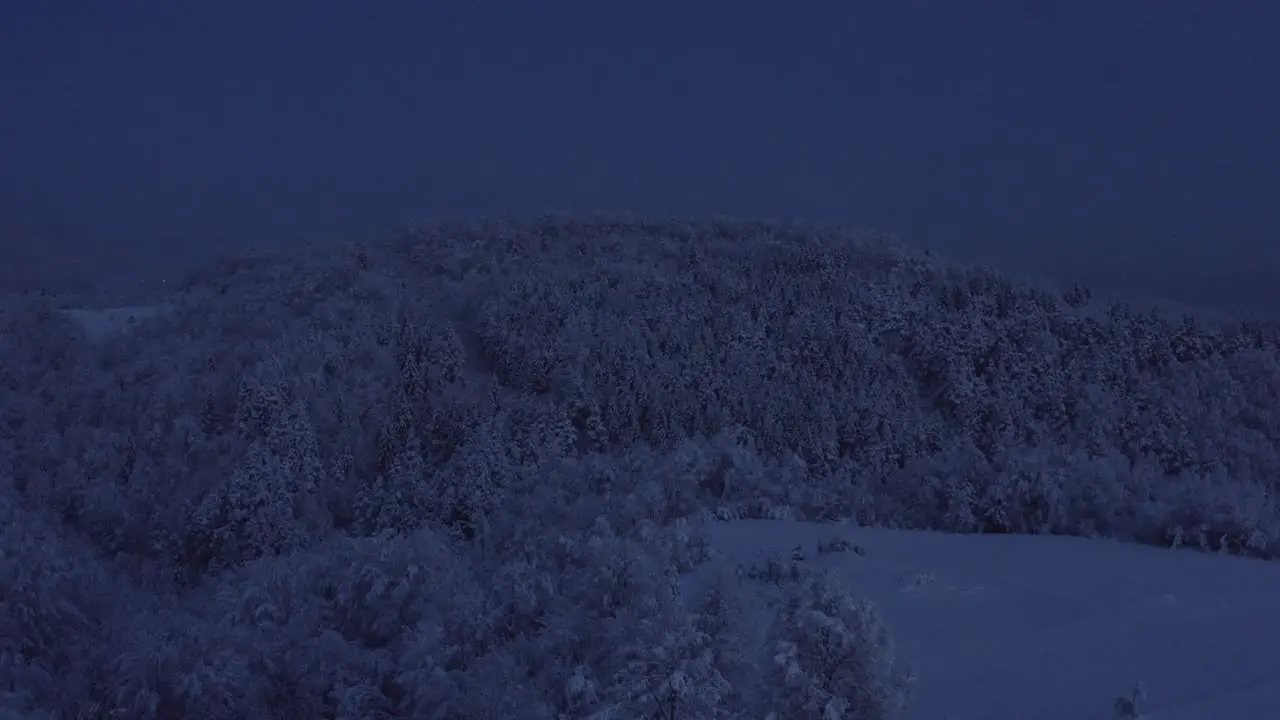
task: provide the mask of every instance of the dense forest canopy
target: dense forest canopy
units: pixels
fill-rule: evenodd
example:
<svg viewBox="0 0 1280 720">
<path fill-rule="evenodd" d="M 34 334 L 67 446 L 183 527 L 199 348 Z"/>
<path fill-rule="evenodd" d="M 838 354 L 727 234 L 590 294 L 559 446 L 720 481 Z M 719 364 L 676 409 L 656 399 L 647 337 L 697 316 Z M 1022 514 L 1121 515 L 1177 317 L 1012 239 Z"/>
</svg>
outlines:
<svg viewBox="0 0 1280 720">
<path fill-rule="evenodd" d="M 947 262 L 870 232 L 730 220 L 556 217 L 440 224 L 381 241 L 227 260 L 188 277 L 163 308 L 140 314 L 119 333 L 92 332 L 53 297 L 10 297 L 0 310 L 0 672 L 0 697 L 15 717 L 568 718 L 671 717 L 758 716 L 794 717 L 842 701 L 849 717 L 888 717 L 908 697 L 909 677 L 883 654 L 890 643 L 874 611 L 819 581 L 798 587 L 766 638 L 734 625 L 729 590 L 690 599 L 673 590 L 678 577 L 706 560 L 706 523 L 773 516 L 947 532 L 1080 535 L 1270 558 L 1280 553 L 1276 492 L 1280 469 L 1280 331 L 1272 324 L 1140 306 Z M 858 676 L 841 678 L 799 659 L 819 629 L 805 608 L 838 618 Z M 786 674 L 760 659 L 780 642 L 797 652 Z"/>
</svg>

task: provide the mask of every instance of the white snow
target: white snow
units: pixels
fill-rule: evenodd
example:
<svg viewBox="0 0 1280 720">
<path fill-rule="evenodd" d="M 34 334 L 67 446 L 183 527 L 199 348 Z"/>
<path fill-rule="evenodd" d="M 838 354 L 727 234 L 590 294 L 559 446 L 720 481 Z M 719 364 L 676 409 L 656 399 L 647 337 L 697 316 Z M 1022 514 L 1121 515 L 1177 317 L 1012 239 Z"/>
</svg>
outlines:
<svg viewBox="0 0 1280 720">
<path fill-rule="evenodd" d="M 1280 567 L 1278 563 L 1080 538 L 1000 535 L 953 535 L 795 522 L 754 520 L 715 524 L 711 532 L 719 563 L 750 563 L 763 555 L 803 548 L 805 566 L 835 571 L 853 594 L 872 601 L 886 618 L 897 640 L 899 656 L 918 671 L 918 693 L 906 716 L 910 720 L 1079 720 L 1115 718 L 1114 698 L 1129 695 L 1140 682 L 1146 695 L 1138 704 L 1140 717 L 1155 720 L 1247 720 L 1278 717 L 1280 705 Z M 852 552 L 818 555 L 817 542 L 841 535 L 865 550 L 865 557 Z"/>
<path fill-rule="evenodd" d="M 80 325 L 91 340 L 96 340 L 121 331 L 128 330 L 137 323 L 160 314 L 169 309 L 165 306 L 157 305 L 153 306 L 138 306 L 95 309 L 69 309 L 61 311 Z"/>
</svg>

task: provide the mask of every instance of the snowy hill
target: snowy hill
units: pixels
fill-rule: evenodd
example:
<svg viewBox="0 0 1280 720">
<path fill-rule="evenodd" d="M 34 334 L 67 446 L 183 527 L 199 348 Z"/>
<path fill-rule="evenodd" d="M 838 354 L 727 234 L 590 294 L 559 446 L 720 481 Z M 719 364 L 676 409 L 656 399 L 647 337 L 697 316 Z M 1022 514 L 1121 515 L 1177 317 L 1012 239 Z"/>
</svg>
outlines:
<svg viewBox="0 0 1280 720">
<path fill-rule="evenodd" d="M 62 312 L 47 298 L 14 299 L 0 309 L 0 706 L 9 718 L 595 718 L 1108 718 L 1141 683 L 1136 710 L 1151 718 L 1262 717 L 1280 689 L 1275 662 L 1280 456 L 1280 332 L 1275 325 L 1096 297 L 1085 287 L 1050 287 L 920 254 L 878 234 L 744 221 L 564 217 L 440 224 L 374 242 L 225 260 L 190 276 L 166 307 Z M 842 536 L 840 552 L 818 550 Z"/>
</svg>

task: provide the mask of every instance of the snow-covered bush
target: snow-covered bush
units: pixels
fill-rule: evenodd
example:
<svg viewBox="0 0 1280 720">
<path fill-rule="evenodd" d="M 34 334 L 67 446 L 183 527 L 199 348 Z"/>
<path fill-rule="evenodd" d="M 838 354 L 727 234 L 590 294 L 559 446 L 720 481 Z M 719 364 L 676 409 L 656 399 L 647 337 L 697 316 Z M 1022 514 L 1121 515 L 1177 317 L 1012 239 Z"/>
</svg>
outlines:
<svg viewBox="0 0 1280 720">
<path fill-rule="evenodd" d="M 828 575 L 804 580 L 788 598 L 776 632 L 773 659 L 777 690 L 773 710 L 777 718 L 813 718 L 817 720 L 880 720 L 894 717 L 907 705 L 915 680 L 914 674 L 902 666 L 897 659 L 888 628 L 871 604 L 853 598 Z"/>
</svg>

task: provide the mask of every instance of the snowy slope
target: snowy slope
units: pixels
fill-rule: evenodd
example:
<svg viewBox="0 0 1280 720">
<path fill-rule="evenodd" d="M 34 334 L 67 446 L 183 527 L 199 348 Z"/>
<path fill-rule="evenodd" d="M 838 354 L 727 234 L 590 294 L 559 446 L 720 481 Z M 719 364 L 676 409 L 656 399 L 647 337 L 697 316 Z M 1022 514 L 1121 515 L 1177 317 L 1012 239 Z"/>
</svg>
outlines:
<svg viewBox="0 0 1280 720">
<path fill-rule="evenodd" d="M 98 339 L 130 328 L 137 323 L 166 311 L 166 306 L 134 306 L 100 309 L 70 309 L 62 311 L 83 328 L 89 339 Z"/>
<path fill-rule="evenodd" d="M 1075 720 L 1116 717 L 1112 701 L 1141 683 L 1145 691 L 1141 717 L 1163 720 L 1274 718 L 1280 703 L 1280 564 L 1081 538 L 998 535 L 953 535 L 783 521 L 739 521 L 714 525 L 711 536 L 724 564 L 751 563 L 763 554 L 789 553 L 800 545 L 809 568 L 836 572 L 854 594 L 872 600 L 891 624 L 901 656 L 919 672 L 917 695 L 906 717 L 921 720 Z M 818 554 L 817 542 L 839 536 L 861 547 L 866 553 Z"/>
</svg>

